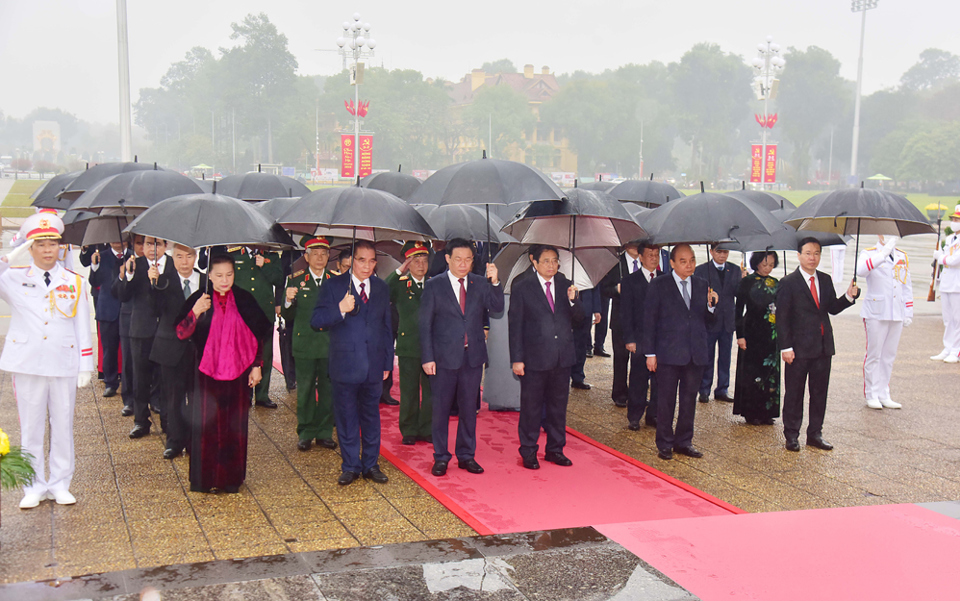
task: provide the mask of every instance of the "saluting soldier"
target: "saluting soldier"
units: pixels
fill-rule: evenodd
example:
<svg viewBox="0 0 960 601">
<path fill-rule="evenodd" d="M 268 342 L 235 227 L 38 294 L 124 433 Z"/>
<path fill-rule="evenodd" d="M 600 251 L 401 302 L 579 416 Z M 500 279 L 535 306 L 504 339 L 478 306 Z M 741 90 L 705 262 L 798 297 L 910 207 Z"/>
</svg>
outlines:
<svg viewBox="0 0 960 601">
<path fill-rule="evenodd" d="M 939 278 L 939 289 L 941 301 L 942 319 L 944 324 L 943 349 L 940 353 L 931 357 L 932 360 L 941 360 L 947 363 L 955 363 L 960 362 L 960 205 L 956 205 L 954 214 L 949 216 L 953 233 L 947 236 L 941 248 L 934 253 L 934 259 L 938 268 L 942 269 Z"/>
<path fill-rule="evenodd" d="M 19 231 L 24 243 L 0 262 L 0 296 L 9 304 L 12 313 L 9 330 L 0 360 L 0 369 L 11 373 L 21 426 L 21 447 L 31 454 L 36 477 L 24 490 L 24 496 L 19 505 L 22 510 L 37 507 L 41 500 L 52 499 L 63 506 L 77 502 L 69 490 L 75 468 L 73 421 L 77 388 L 89 384 L 94 366 L 89 306 L 89 286 L 84 278 L 59 264 L 59 240 L 63 231 L 63 221 L 56 215 L 38 213 L 27 218 Z M 48 419 L 50 428 L 49 475 L 45 475 L 44 437 Z"/>
<path fill-rule="evenodd" d="M 400 396 L 399 427 L 404 445 L 412 445 L 419 441 L 432 443 L 432 405 L 429 378 L 422 369 L 419 324 L 419 309 L 425 278 L 429 269 L 429 247 L 422 241 L 409 241 L 402 246 L 402 253 L 405 259 L 403 264 L 385 280 L 390 290 L 390 297 L 399 314 L 399 323 L 395 355 L 398 356 Z"/>
<path fill-rule="evenodd" d="M 914 308 L 912 286 L 908 268 L 908 259 L 906 254 L 895 247 L 896 237 L 886 240 L 881 234 L 878 247 L 866 248 L 857 259 L 857 275 L 866 278 L 866 295 L 860 314 L 864 321 L 866 336 L 866 352 L 864 364 L 864 389 L 867 407 L 874 409 L 899 409 L 902 405 L 891 399 L 889 385 L 902 329 L 912 323 Z"/>
<path fill-rule="evenodd" d="M 283 285 L 284 279 L 281 262 L 278 254 L 273 252 L 262 252 L 241 246 L 227 248 L 227 253 L 233 256 L 235 263 L 235 281 L 236 285 L 252 294 L 273 327 L 276 320 L 274 287 Z M 268 408 L 276 408 L 277 404 L 268 397 L 272 370 L 273 350 L 273 341 L 272 336 L 262 344 L 263 375 L 254 392 L 255 405 Z"/>
<path fill-rule="evenodd" d="M 333 414 L 332 386 L 328 370 L 329 348 L 329 332 L 311 329 L 310 321 L 323 283 L 334 275 L 327 269 L 330 245 L 326 237 L 306 237 L 302 239 L 307 266 L 292 272 L 286 283 L 284 303 L 281 315 L 289 323 L 293 323 L 292 348 L 296 372 L 298 450 L 309 451 L 315 438 L 317 445 L 330 449 L 338 447 L 332 437 L 334 423 Z"/>
</svg>

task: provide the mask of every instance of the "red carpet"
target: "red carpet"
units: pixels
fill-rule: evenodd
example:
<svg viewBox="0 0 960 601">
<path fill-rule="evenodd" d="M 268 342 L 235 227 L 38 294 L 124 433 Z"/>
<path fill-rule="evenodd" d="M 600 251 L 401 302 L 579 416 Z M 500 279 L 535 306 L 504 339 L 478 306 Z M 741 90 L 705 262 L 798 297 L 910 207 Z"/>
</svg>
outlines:
<svg viewBox="0 0 960 601">
<path fill-rule="evenodd" d="M 955 565 L 960 553 L 960 521 L 914 505 L 888 505 L 671 520 L 626 524 L 600 525 L 596 528 L 705 601 L 724 599 L 747 599 L 789 601 L 808 601 L 812 599 L 849 600 L 956 599 L 960 593 L 960 572 Z"/>
</svg>

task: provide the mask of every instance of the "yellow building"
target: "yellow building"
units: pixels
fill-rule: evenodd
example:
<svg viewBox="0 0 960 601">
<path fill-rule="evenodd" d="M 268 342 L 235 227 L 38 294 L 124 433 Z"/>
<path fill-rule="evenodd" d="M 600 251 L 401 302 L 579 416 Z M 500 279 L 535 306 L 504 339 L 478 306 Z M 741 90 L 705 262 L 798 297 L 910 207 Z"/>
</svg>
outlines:
<svg viewBox="0 0 960 601">
<path fill-rule="evenodd" d="M 527 64 L 522 73 L 502 73 L 490 74 L 476 68 L 459 82 L 449 85 L 448 92 L 453 101 L 455 109 L 470 105 L 478 91 L 485 86 L 507 85 L 527 97 L 530 109 L 537 119 L 537 126 L 531 134 L 524 134 L 523 143 L 510 145 L 507 157 L 497 157 L 525 163 L 536 167 L 545 172 L 577 172 L 577 154 L 570 148 L 568 139 L 558 137 L 552 128 L 548 128 L 539 121 L 540 106 L 559 91 L 559 84 L 547 66 L 543 66 L 540 73 L 535 73 L 533 65 Z M 461 140 L 457 155 L 464 159 L 477 157 L 486 146 L 486 140 L 466 137 Z"/>
</svg>

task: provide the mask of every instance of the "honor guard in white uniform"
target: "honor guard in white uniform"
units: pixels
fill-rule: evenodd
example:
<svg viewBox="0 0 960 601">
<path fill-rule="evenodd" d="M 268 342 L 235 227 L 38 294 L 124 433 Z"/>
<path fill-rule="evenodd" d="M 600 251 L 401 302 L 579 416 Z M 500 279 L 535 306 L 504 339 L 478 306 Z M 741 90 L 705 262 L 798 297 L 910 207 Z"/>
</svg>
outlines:
<svg viewBox="0 0 960 601">
<path fill-rule="evenodd" d="M 50 499 L 65 505 L 77 502 L 69 491 L 75 468 L 73 422 L 77 388 L 89 384 L 93 367 L 93 358 L 88 285 L 83 277 L 59 265 L 59 240 L 63 230 L 62 220 L 56 215 L 38 213 L 27 218 L 20 230 L 24 243 L 0 261 L 0 295 L 10 306 L 12 315 L 0 361 L 0 369 L 11 373 L 21 426 L 21 447 L 33 456 L 32 463 L 36 473 L 33 483 L 25 487 L 20 509 L 36 507 L 42 500 Z M 49 475 L 45 475 L 44 437 L 48 420 L 50 428 Z"/>
<path fill-rule="evenodd" d="M 864 363 L 864 390 L 867 407 L 874 409 L 900 409 L 901 405 L 891 399 L 889 384 L 901 334 L 902 328 L 911 324 L 914 314 L 912 285 L 909 273 L 907 255 L 895 247 L 896 238 L 886 240 L 880 235 L 878 247 L 863 250 L 857 260 L 857 276 L 866 278 L 866 291 L 860 314 L 864 321 L 866 336 L 866 351 Z"/>
<path fill-rule="evenodd" d="M 943 349 L 939 354 L 931 357 L 932 360 L 941 360 L 947 363 L 955 363 L 960 362 L 960 204 L 955 207 L 955 213 L 950 216 L 951 228 L 955 231 L 946 238 L 942 247 L 934 253 L 934 259 L 937 265 L 942 269 L 939 277 L 939 288 L 941 300 L 942 319 L 944 324 Z"/>
</svg>

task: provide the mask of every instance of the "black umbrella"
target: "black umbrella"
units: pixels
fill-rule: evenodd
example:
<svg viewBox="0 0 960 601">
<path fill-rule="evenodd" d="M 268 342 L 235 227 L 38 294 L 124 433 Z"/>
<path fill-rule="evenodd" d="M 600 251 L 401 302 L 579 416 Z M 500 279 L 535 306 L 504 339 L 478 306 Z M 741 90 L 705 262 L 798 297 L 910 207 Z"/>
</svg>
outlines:
<svg viewBox="0 0 960 601">
<path fill-rule="evenodd" d="M 448 205 L 444 206 L 430 205 L 419 205 L 415 208 L 425 219 L 438 238 L 444 240 L 450 240 L 454 238 L 463 238 L 467 240 L 484 240 L 487 234 L 487 222 L 484 211 L 480 208 L 472 205 Z M 498 244 L 516 242 L 515 238 L 500 231 L 504 224 L 503 220 L 494 214 L 490 215 L 491 241 Z"/>
<path fill-rule="evenodd" d="M 645 219 L 652 213 L 653 209 L 641 205 L 636 203 L 622 203 L 622 205 L 640 227 L 644 227 Z"/>
<path fill-rule="evenodd" d="M 300 197 L 278 197 L 254 205 L 257 209 L 263 212 L 275 221 L 293 206 L 296 202 L 300 200 Z"/>
<path fill-rule="evenodd" d="M 653 181 L 653 173 L 648 180 L 626 180 L 607 191 L 610 195 L 623 202 L 639 203 L 648 207 L 652 208 L 683 197 L 685 195 L 669 184 Z"/>
<path fill-rule="evenodd" d="M 747 190 L 743 189 L 724 193 L 730 196 L 743 200 L 747 200 L 756 204 L 770 211 L 787 210 L 791 210 L 797 208 L 794 204 L 781 195 L 766 191 L 752 190 Z"/>
<path fill-rule="evenodd" d="M 723 250 L 730 250 L 743 252 L 780 251 L 796 250 L 800 240 L 807 237 L 813 237 L 820 241 L 822 247 L 846 245 L 844 238 L 836 234 L 821 232 L 799 232 L 786 225 L 785 229 L 769 234 L 739 237 L 734 234 L 733 241 L 720 243 L 717 247 Z"/>
<path fill-rule="evenodd" d="M 584 290 L 597 286 L 603 278 L 619 261 L 618 255 L 610 248 L 579 248 L 575 258 L 569 250 L 559 248 L 560 271 L 569 277 L 579 289 Z M 508 244 L 498 253 L 494 260 L 499 273 L 507 275 L 500 278 L 504 283 L 504 293 L 510 293 L 513 279 L 525 270 L 530 269 L 531 264 L 528 258 L 529 245 Z"/>
<path fill-rule="evenodd" d="M 141 163 L 135 162 L 124 162 L 102 163 L 89 168 L 84 171 L 60 193 L 60 199 L 67 201 L 76 200 L 80 195 L 90 189 L 101 180 L 114 175 L 134 171 L 154 170 L 158 168 L 156 164 Z"/>
<path fill-rule="evenodd" d="M 66 199 L 60 200 L 59 195 L 84 172 L 81 170 L 58 175 L 49 180 L 30 195 L 30 198 L 33 199 L 32 206 L 40 208 L 51 208 L 59 210 L 65 210 L 70 207 L 71 201 Z"/>
<path fill-rule="evenodd" d="M 294 197 L 301 197 L 311 193 L 308 187 L 291 177 L 259 172 L 260 167 L 258 164 L 258 171 L 239 175 L 228 176 L 219 181 L 217 187 L 217 193 L 236 198 L 249 201 L 263 201 L 283 196 Z"/>
<path fill-rule="evenodd" d="M 69 210 L 63 215 L 64 231 L 61 239 L 63 243 L 84 246 L 114 242 L 123 242 L 122 230 L 133 221 L 134 215 L 116 215 L 104 216 L 88 211 L 81 211 Z"/>
<path fill-rule="evenodd" d="M 607 181 L 600 180 L 592 182 L 584 183 L 577 186 L 580 189 L 607 192 L 618 184 L 613 182 Z"/>
<path fill-rule="evenodd" d="M 371 174 L 363 178 L 360 183 L 361 187 L 379 190 L 391 193 L 404 200 L 408 200 L 411 195 L 419 188 L 422 183 L 420 179 L 408 174 L 401 173 L 399 167 L 397 172 L 384 172 Z"/>
<path fill-rule="evenodd" d="M 736 239 L 769 234 L 785 229 L 784 225 L 766 210 L 750 202 L 741 200 L 723 194 L 700 192 L 665 204 L 653 210 L 643 221 L 644 227 L 651 236 L 653 242 L 660 245 L 691 244 L 703 244 L 731 242 Z"/>
<path fill-rule="evenodd" d="M 98 182 L 74 201 L 70 209 L 100 213 L 107 209 L 126 209 L 133 214 L 137 214 L 165 199 L 186 194 L 195 194 L 202 193 L 202 189 L 193 179 L 173 171 L 153 169 L 147 170 L 128 172 L 108 177 Z"/>
</svg>

